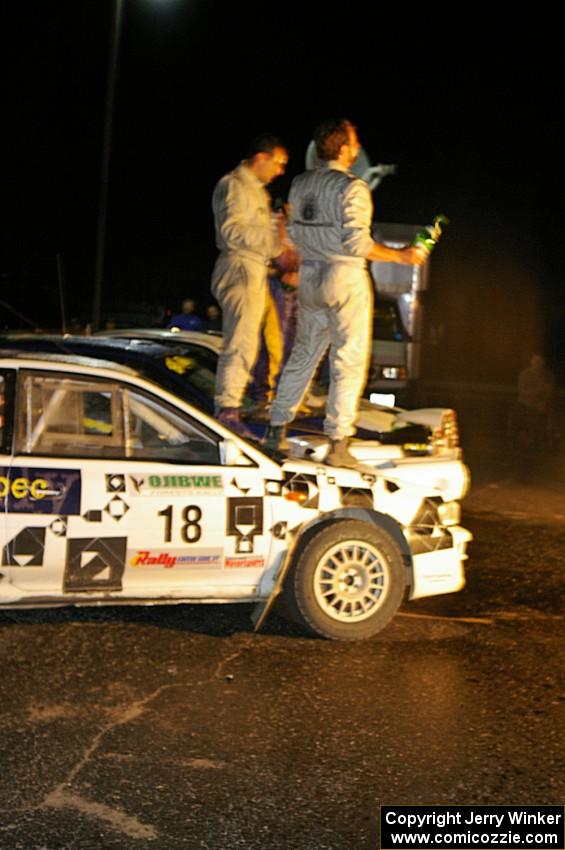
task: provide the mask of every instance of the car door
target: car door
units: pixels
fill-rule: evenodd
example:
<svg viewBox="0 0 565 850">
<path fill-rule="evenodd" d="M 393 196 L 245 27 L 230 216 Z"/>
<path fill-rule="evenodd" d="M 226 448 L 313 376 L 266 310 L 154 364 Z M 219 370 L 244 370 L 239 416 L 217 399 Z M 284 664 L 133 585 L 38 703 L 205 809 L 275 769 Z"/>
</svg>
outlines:
<svg viewBox="0 0 565 850">
<path fill-rule="evenodd" d="M 13 584 L 26 593 L 75 595 L 99 593 L 140 598 L 184 597 L 199 598 L 234 598 L 250 596 L 268 559 L 269 536 L 263 502 L 264 488 L 260 469 L 252 466 L 233 470 L 221 464 L 219 435 L 146 388 L 105 377 L 24 369 L 19 375 L 19 409 L 16 426 L 16 452 L 10 468 L 10 498 L 7 503 L 4 563 Z"/>
<path fill-rule="evenodd" d="M 0 369 L 0 543 L 4 542 L 6 538 L 6 509 L 9 496 L 10 480 L 11 448 L 11 405 L 9 401 L 10 391 L 14 381 L 14 370 Z M 0 576 L 0 600 L 9 591 L 4 580 L 4 576 Z"/>
</svg>

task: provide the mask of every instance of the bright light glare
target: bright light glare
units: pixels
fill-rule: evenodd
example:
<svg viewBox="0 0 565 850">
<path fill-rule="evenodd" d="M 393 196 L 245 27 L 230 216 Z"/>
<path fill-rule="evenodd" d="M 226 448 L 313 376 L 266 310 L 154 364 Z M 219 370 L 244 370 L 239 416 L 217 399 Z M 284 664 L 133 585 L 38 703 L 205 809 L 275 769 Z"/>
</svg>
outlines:
<svg viewBox="0 0 565 850">
<path fill-rule="evenodd" d="M 372 392 L 369 397 L 369 401 L 374 404 L 392 407 L 396 406 L 395 405 L 395 395 L 393 394 L 378 393 Z"/>
</svg>

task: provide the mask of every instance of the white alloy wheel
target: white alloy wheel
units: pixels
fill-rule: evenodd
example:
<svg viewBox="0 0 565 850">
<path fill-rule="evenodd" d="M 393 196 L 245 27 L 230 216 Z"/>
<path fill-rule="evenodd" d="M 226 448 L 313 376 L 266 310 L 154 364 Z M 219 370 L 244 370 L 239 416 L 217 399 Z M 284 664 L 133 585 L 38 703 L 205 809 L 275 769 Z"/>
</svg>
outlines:
<svg viewBox="0 0 565 850">
<path fill-rule="evenodd" d="M 370 637 L 386 626 L 398 609 L 404 596 L 406 573 L 402 551 L 398 543 L 387 530 L 370 522 L 350 519 L 340 519 L 313 529 L 298 547 L 294 562 L 285 582 L 284 597 L 288 611 L 297 622 L 314 634 L 331 639 L 351 641 Z"/>
<path fill-rule="evenodd" d="M 320 560 L 314 572 L 313 581 L 314 595 L 321 609 L 331 618 L 344 623 L 353 623 L 360 622 L 372 616 L 383 603 L 390 590 L 391 574 L 386 557 L 377 546 L 358 539 L 351 539 L 339 543 L 330 548 Z"/>
</svg>

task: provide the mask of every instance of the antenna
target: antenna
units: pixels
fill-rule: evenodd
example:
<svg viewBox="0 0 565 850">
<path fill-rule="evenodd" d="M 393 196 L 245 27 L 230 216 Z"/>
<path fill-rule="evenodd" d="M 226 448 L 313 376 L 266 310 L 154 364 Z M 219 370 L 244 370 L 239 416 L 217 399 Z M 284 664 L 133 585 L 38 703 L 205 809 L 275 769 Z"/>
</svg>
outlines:
<svg viewBox="0 0 565 850">
<path fill-rule="evenodd" d="M 352 173 L 366 181 L 372 191 L 377 188 L 383 178 L 396 172 L 396 165 L 392 164 L 379 164 L 372 166 L 368 155 L 365 150 L 361 147 L 356 161 L 351 168 Z M 306 169 L 311 170 L 322 165 L 322 161 L 318 158 L 314 140 L 311 140 L 307 148 L 306 155 Z"/>
</svg>

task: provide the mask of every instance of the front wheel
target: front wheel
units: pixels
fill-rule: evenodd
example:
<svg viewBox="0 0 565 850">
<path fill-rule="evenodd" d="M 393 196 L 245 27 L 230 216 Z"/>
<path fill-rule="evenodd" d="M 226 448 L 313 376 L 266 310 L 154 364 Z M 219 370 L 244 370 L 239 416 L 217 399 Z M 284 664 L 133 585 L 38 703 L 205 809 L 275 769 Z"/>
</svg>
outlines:
<svg viewBox="0 0 565 850">
<path fill-rule="evenodd" d="M 385 530 L 366 522 L 355 520 L 342 520 L 323 527 L 312 535 L 297 556 L 285 583 L 284 593 L 287 606 L 294 619 L 309 631 L 326 638 L 347 641 L 360 640 L 370 637 L 386 626 L 398 609 L 403 599 L 405 587 L 405 570 L 399 546 Z"/>
</svg>

